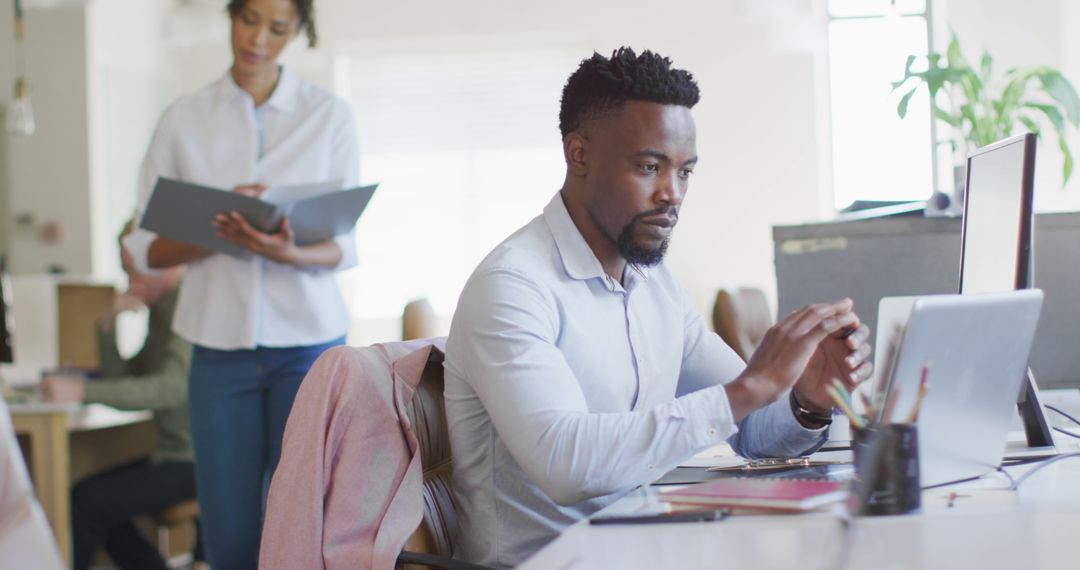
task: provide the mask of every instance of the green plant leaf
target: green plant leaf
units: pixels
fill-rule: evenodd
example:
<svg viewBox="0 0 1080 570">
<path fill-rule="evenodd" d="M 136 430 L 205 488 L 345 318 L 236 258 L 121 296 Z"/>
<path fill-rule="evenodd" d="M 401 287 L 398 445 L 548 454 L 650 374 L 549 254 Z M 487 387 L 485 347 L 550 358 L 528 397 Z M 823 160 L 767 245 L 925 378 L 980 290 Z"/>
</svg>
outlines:
<svg viewBox="0 0 1080 570">
<path fill-rule="evenodd" d="M 989 52 L 984 52 L 980 63 L 980 67 L 983 83 L 989 83 L 992 75 L 992 58 Z"/>
<path fill-rule="evenodd" d="M 1039 79 L 1045 92 L 1062 106 L 1070 123 L 1076 126 L 1080 126 L 1080 97 L 1070 82 L 1058 71 L 1046 68 L 1040 68 L 1033 73 Z"/>
<path fill-rule="evenodd" d="M 946 52 L 946 56 L 949 62 L 950 67 L 966 67 L 967 65 L 962 54 L 957 35 L 953 32 Z"/>
<path fill-rule="evenodd" d="M 901 119 L 905 118 L 908 110 L 909 101 L 916 92 L 917 88 L 911 90 L 903 96 L 899 102 L 897 110 L 898 114 Z"/>
<path fill-rule="evenodd" d="M 1030 109 L 1038 110 L 1047 117 L 1054 128 L 1057 135 L 1059 146 L 1061 149 L 1064 157 L 1063 174 L 1063 185 L 1070 178 L 1073 168 L 1073 160 L 1071 152 L 1066 139 L 1065 132 L 1066 124 L 1060 110 L 1056 106 L 1034 103 L 1027 103 L 1023 106 Z M 1024 122 L 1025 126 L 1029 124 Z"/>
<path fill-rule="evenodd" d="M 1032 118 L 1025 116 L 1020 116 L 1018 119 L 1029 131 L 1037 135 L 1041 135 L 1041 130 L 1039 126 Z"/>
<path fill-rule="evenodd" d="M 1072 155 L 1065 139 L 1059 133 L 1059 145 L 1064 155 L 1063 178 L 1063 184 L 1062 182 L 1063 189 L 1071 176 L 1074 164 Z"/>
<path fill-rule="evenodd" d="M 1000 99 L 1003 109 L 1007 109 L 1018 104 L 1025 91 L 1026 85 L 1030 78 L 1030 74 L 1013 74 L 1013 79 L 1008 83 L 1003 91 Z"/>
<path fill-rule="evenodd" d="M 951 114 L 935 104 L 932 108 L 933 114 L 936 118 L 940 119 L 954 128 L 961 128 L 962 124 L 962 118 Z"/>
<path fill-rule="evenodd" d="M 1063 136 L 1065 128 L 1065 122 L 1064 117 L 1061 112 L 1056 106 L 1036 103 L 1025 103 L 1024 107 L 1034 109 L 1042 112 L 1050 121 L 1059 135 Z"/>
</svg>

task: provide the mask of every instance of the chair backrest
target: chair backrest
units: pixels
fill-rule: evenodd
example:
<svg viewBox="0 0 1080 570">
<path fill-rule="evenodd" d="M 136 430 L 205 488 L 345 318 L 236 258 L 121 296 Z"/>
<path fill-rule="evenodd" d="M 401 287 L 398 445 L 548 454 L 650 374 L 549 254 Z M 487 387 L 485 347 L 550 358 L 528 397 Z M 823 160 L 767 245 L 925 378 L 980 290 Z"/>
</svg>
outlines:
<svg viewBox="0 0 1080 570">
<path fill-rule="evenodd" d="M 773 320 L 764 292 L 756 288 L 741 288 L 734 291 L 723 289 L 718 291 L 712 316 L 714 329 L 719 335 L 744 361 L 748 360 L 772 324 Z"/>
<path fill-rule="evenodd" d="M 424 513 L 422 522 L 405 545 L 406 550 L 450 557 L 453 553 L 453 542 L 459 525 L 450 487 L 452 468 L 449 437 L 443 395 L 443 363 L 434 359 L 426 365 L 412 401 L 407 405 L 407 412 L 419 444 L 423 474 Z"/>
<path fill-rule="evenodd" d="M 426 299 L 419 299 L 410 302 L 404 307 L 402 318 L 402 340 L 407 341 L 417 339 L 436 337 L 437 319 L 433 308 Z"/>
</svg>

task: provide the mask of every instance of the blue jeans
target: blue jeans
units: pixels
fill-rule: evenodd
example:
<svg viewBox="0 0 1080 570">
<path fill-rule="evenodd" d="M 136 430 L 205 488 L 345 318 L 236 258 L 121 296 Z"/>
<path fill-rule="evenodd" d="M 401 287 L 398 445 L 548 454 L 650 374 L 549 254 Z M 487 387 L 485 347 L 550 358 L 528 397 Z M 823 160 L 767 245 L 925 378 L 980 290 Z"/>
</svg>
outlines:
<svg viewBox="0 0 1080 570">
<path fill-rule="evenodd" d="M 232 570 L 256 569 L 265 499 L 271 477 L 279 459 L 285 424 L 301 382 L 316 358 L 326 349 L 345 343 L 342 338 L 322 345 L 281 348 L 258 347 L 252 350 L 216 350 L 195 345 L 190 373 L 189 402 L 197 487 L 207 557 L 211 567 Z"/>
</svg>

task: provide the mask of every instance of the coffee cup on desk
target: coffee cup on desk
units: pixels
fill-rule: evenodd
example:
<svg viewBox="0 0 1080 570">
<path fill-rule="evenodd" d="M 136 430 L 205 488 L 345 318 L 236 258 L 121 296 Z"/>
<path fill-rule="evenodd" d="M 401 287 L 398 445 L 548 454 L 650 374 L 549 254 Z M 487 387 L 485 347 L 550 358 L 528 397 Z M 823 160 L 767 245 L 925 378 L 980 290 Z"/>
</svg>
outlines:
<svg viewBox="0 0 1080 570">
<path fill-rule="evenodd" d="M 858 515 L 888 515 L 909 513 L 918 510 L 921 505 L 921 489 L 919 471 L 918 431 L 914 423 L 889 424 L 860 428 L 852 428 L 852 445 L 856 475 L 851 500 L 851 511 Z"/>
<path fill-rule="evenodd" d="M 82 401 L 84 396 L 84 383 L 90 376 L 90 371 L 78 368 L 58 368 L 42 372 L 41 393 L 42 399 L 47 402 L 69 403 Z"/>
</svg>

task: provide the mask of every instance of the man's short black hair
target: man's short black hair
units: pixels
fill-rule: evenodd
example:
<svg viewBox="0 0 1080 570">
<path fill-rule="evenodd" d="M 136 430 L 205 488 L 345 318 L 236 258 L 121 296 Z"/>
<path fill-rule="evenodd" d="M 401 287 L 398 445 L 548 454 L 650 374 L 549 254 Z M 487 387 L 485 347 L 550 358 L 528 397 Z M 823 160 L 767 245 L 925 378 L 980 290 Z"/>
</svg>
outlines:
<svg viewBox="0 0 1080 570">
<path fill-rule="evenodd" d="M 585 121 L 621 108 L 627 100 L 645 101 L 663 104 L 680 105 L 691 109 L 700 99 L 699 88 L 691 73 L 681 69 L 671 68 L 671 59 L 647 50 L 638 55 L 630 47 L 619 47 L 609 59 L 597 53 L 582 61 L 578 68 L 569 78 L 563 90 L 559 120 L 562 137 L 578 130 Z"/>
</svg>

